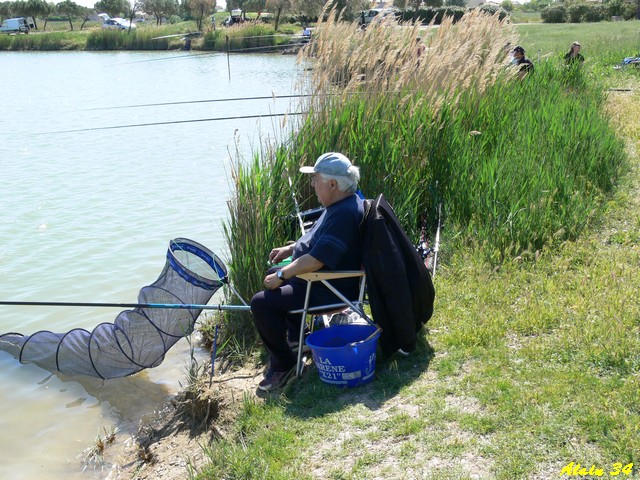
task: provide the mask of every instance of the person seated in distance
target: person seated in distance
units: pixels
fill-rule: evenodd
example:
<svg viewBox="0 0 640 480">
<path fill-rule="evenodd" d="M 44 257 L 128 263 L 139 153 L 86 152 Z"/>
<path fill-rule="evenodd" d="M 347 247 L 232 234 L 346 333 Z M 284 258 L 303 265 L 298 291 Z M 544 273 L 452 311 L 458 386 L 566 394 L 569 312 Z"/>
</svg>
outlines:
<svg viewBox="0 0 640 480">
<path fill-rule="evenodd" d="M 582 65 L 584 62 L 584 56 L 580 53 L 581 47 L 580 42 L 574 41 L 571 46 L 569 52 L 564 56 L 565 64 L 568 65 Z"/>
<path fill-rule="evenodd" d="M 513 64 L 520 66 L 518 76 L 521 79 L 525 77 L 528 73 L 532 73 L 534 69 L 533 63 L 529 59 L 525 57 L 525 52 L 524 48 L 520 46 L 516 46 L 513 50 Z"/>
</svg>

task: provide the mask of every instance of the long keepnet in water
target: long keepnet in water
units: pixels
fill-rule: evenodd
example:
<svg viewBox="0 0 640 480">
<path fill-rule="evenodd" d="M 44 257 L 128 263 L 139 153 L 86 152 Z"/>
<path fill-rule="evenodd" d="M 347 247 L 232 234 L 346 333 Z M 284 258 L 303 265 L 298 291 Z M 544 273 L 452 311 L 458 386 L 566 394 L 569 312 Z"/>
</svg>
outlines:
<svg viewBox="0 0 640 480">
<path fill-rule="evenodd" d="M 191 333 L 202 308 L 138 308 L 122 311 L 113 323 L 102 323 L 90 331 L 78 328 L 65 333 L 56 333 L 44 330 L 30 335 L 11 333 L 0 335 L 0 349 L 10 353 L 23 363 L 34 363 L 50 371 L 71 375 L 83 375 L 107 379 L 128 376 L 147 368 L 156 367 L 162 362 L 167 351 L 183 337 Z M 138 299 L 140 304 L 205 305 L 226 280 L 227 270 L 218 257 L 205 247 L 191 240 L 179 238 L 170 242 L 165 265 L 158 279 L 152 284 L 141 289 Z"/>
</svg>

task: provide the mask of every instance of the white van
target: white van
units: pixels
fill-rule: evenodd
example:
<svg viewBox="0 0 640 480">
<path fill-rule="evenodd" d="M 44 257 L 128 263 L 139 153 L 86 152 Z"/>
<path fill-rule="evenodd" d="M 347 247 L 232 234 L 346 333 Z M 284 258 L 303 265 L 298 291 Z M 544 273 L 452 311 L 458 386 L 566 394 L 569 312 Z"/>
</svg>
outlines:
<svg viewBox="0 0 640 480">
<path fill-rule="evenodd" d="M 387 9 L 375 8 L 367 11 L 362 11 L 360 15 L 360 25 L 368 25 L 376 16 L 380 15 L 381 17 L 385 17 L 389 15 L 395 15 L 395 9 Z"/>
<path fill-rule="evenodd" d="M 5 33 L 9 34 L 14 33 L 23 33 L 28 34 L 31 28 L 29 22 L 23 17 L 17 17 L 19 18 L 5 19 L 0 26 L 0 33 Z"/>
</svg>

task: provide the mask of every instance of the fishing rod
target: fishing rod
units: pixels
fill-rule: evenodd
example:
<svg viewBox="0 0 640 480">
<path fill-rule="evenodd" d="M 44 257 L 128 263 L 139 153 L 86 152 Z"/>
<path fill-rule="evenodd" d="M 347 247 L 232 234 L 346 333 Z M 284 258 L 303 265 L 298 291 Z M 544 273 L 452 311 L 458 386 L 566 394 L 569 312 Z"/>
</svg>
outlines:
<svg viewBox="0 0 640 480">
<path fill-rule="evenodd" d="M 300 115 L 306 114 L 308 112 L 292 112 L 288 113 L 267 114 L 259 115 L 250 115 L 230 117 L 222 117 L 198 119 L 175 121 L 157 122 L 137 124 L 132 124 L 112 126 L 102 127 L 96 127 L 81 129 L 77 129 L 61 131 L 41 132 L 35 135 L 47 135 L 67 133 L 73 133 L 104 130 L 154 126 L 180 124 L 217 121 L 232 120 L 236 120 L 274 117 Z"/>
<path fill-rule="evenodd" d="M 287 176 L 290 189 L 293 200 L 297 218 L 298 218 L 301 230 L 301 234 L 303 235 L 306 233 L 305 230 L 304 223 L 297 200 L 294 189 L 293 188 L 293 184 L 290 176 Z"/>
<path fill-rule="evenodd" d="M 109 110 L 118 109 L 141 108 L 145 107 L 166 106 L 190 104 L 206 103 L 229 102 L 241 101 L 260 100 L 283 99 L 312 97 L 314 94 L 299 94 L 279 95 L 247 97 L 240 97 L 217 99 L 210 99 L 186 101 L 168 102 L 116 106 L 104 107 L 98 107 L 80 110 L 81 111 Z M 323 94 L 325 96 L 334 95 L 336 94 Z"/>
<path fill-rule="evenodd" d="M 434 248 L 433 274 L 433 279 L 435 279 L 437 263 L 437 259 L 438 255 L 440 240 L 441 218 L 441 209 L 442 203 L 439 203 L 438 208 L 438 223 L 437 227 L 435 243 Z"/>
<path fill-rule="evenodd" d="M 220 304 L 210 305 L 188 304 L 174 304 L 152 303 L 111 303 L 89 302 L 44 302 L 22 301 L 0 301 L 0 305 L 13 306 L 43 306 L 66 307 L 99 307 L 122 308 L 151 308 L 174 309 L 191 309 L 214 310 L 223 311 L 227 310 L 234 311 L 249 311 L 251 307 L 247 305 L 228 305 Z"/>
</svg>

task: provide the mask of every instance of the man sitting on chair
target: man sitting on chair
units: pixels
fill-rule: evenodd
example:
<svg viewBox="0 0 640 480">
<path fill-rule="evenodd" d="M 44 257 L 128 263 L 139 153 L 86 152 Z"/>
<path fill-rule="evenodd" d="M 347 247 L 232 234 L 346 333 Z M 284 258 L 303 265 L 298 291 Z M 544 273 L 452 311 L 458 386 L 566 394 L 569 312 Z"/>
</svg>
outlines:
<svg viewBox="0 0 640 480">
<path fill-rule="evenodd" d="M 295 244 L 272 249 L 268 260 L 274 265 L 292 255 L 291 263 L 281 268 L 273 268 L 268 271 L 263 283 L 266 289 L 258 293 L 251 299 L 251 309 L 256 327 L 270 358 L 270 364 L 258 388 L 264 391 L 274 390 L 284 385 L 295 370 L 297 358 L 287 342 L 287 330 L 290 322 L 300 328 L 301 314 L 289 315 L 290 310 L 303 309 L 307 282 L 295 276 L 321 269 L 326 271 L 341 270 L 360 270 L 362 262 L 361 243 L 359 233 L 359 226 L 363 218 L 364 211 L 362 199 L 355 193 L 360 175 L 358 167 L 353 166 L 348 158 L 341 154 L 332 152 L 321 155 L 313 167 L 307 166 L 299 168 L 301 172 L 311 174 L 311 182 L 320 203 L 325 207 L 325 211 L 311 229 L 299 238 Z M 325 285 L 317 284 L 311 289 L 309 307 L 341 302 Z M 356 298 L 358 294 L 358 279 L 344 279 L 331 282 L 334 287 L 348 298 Z"/>
</svg>

